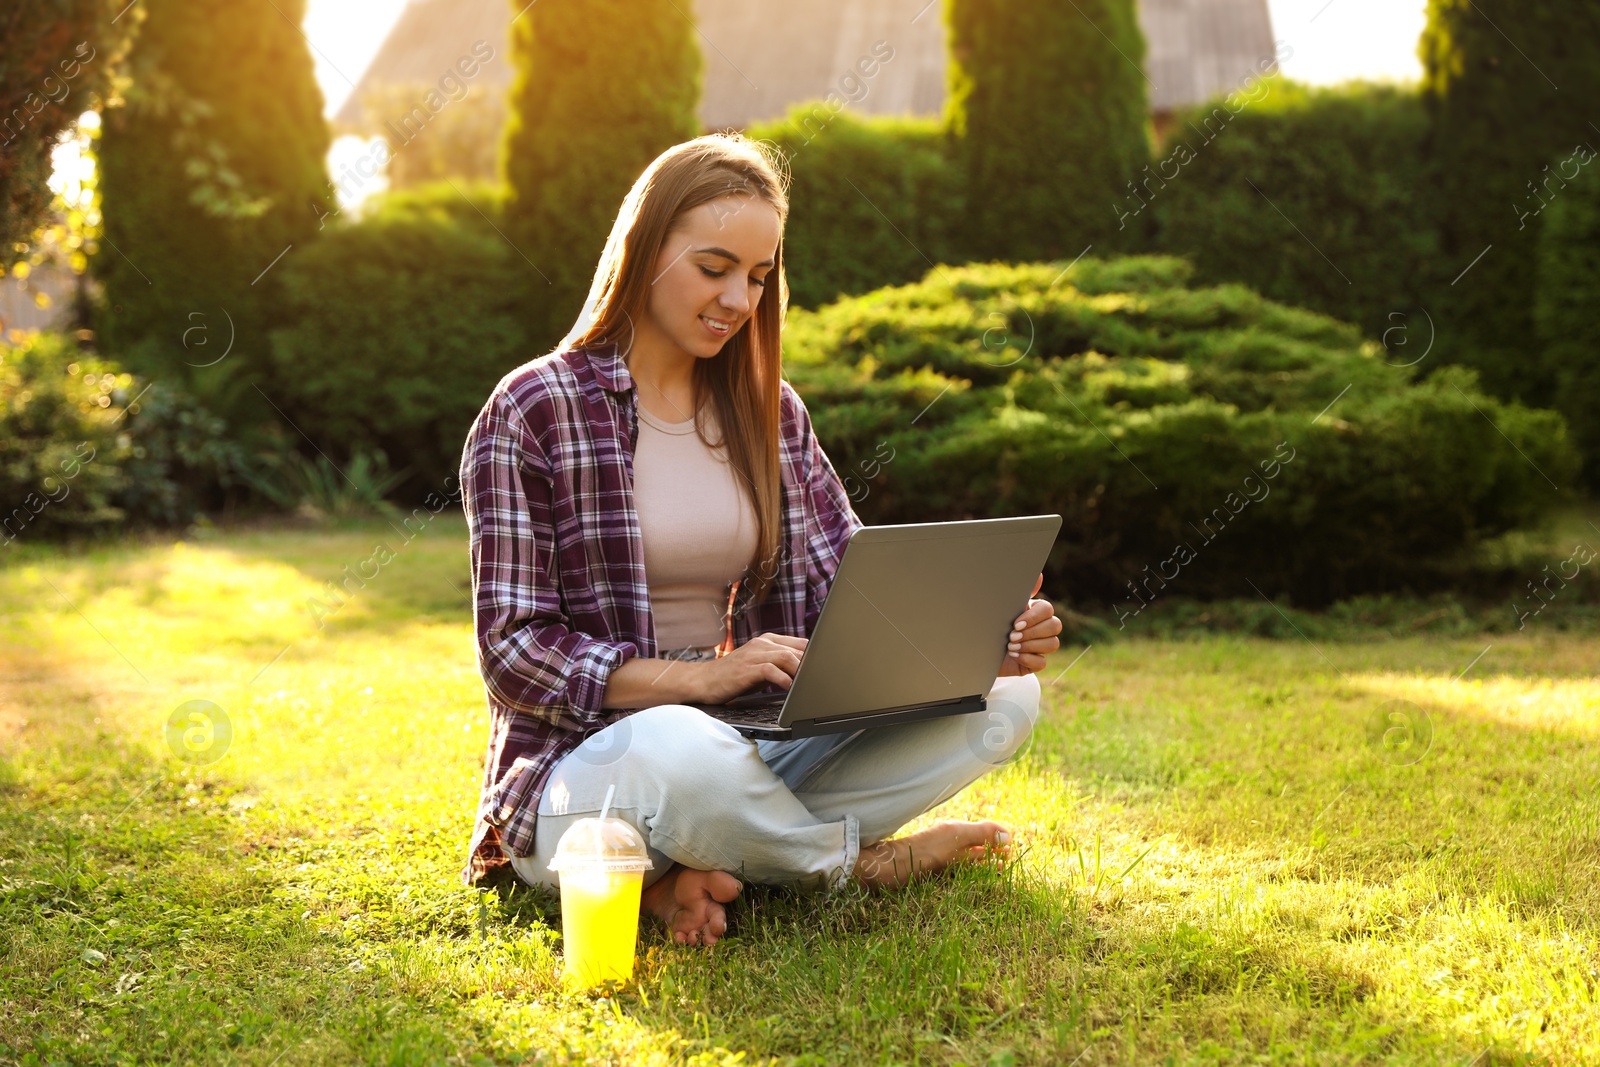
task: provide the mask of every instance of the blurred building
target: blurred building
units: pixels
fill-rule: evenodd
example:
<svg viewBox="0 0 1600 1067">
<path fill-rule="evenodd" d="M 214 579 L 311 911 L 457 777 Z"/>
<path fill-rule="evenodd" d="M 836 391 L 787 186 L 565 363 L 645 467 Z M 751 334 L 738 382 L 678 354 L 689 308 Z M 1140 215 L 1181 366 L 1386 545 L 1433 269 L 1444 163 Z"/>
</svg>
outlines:
<svg viewBox="0 0 1600 1067">
<path fill-rule="evenodd" d="M 754 122 L 781 117 L 794 103 L 838 93 L 858 115 L 941 114 L 946 94 L 946 47 L 940 0 L 768 0 L 681 0 L 682 10 L 695 16 L 705 59 L 704 90 L 699 112 L 704 129 L 743 128 Z M 1271 60 L 1275 51 L 1267 0 L 1139 0 L 1139 18 L 1148 45 L 1144 68 L 1156 131 L 1163 132 L 1173 110 L 1229 92 Z M 474 80 L 502 91 L 510 84 L 509 27 L 517 12 L 507 0 L 411 0 L 334 121 L 336 133 L 379 133 L 387 118 L 370 100 L 394 107 L 393 87 L 406 86 L 419 91 L 431 86 L 481 39 L 493 47 L 495 57 Z M 869 81 L 856 74 L 858 60 L 872 56 L 878 41 L 894 50 Z"/>
</svg>

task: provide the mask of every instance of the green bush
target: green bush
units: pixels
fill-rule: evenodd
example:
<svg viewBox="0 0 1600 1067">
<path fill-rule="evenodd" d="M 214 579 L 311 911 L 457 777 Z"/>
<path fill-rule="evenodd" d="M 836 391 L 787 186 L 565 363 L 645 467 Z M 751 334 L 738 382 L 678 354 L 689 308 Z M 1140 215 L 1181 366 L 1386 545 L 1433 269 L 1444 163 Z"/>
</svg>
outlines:
<svg viewBox="0 0 1600 1067">
<path fill-rule="evenodd" d="M 1571 160 L 1565 154 L 1551 169 L 1572 178 L 1545 210 L 1539 248 L 1535 315 L 1546 366 L 1555 384 L 1555 406 L 1567 416 L 1585 461 L 1585 480 L 1590 489 L 1600 490 L 1600 354 L 1600 323 L 1595 312 L 1600 303 L 1600 162 L 1592 150 Z"/>
<path fill-rule="evenodd" d="M 185 524 L 230 501 L 230 490 L 241 490 L 250 473 L 250 459 L 244 449 L 227 438 L 225 424 L 171 385 L 142 381 L 58 333 L 35 332 L 18 345 L 0 345 L 0 543 L 9 544 L 18 537 L 46 539 L 112 527 Z"/>
<path fill-rule="evenodd" d="M 930 272 L 924 281 L 793 314 L 786 335 L 786 368 L 812 409 L 818 433 L 864 519 L 888 523 L 1054 512 L 1066 519 L 1047 571 L 1076 600 L 1130 605 L 1169 592 L 1205 596 L 1288 595 L 1306 605 L 1359 593 L 1436 588 L 1482 539 L 1537 519 L 1557 496 L 1540 471 L 1564 485 L 1577 463 L 1561 417 L 1481 396 L 1470 371 L 1451 367 L 1418 382 L 1415 368 L 1384 365 L 1381 348 L 1346 323 L 1272 302 L 1239 285 L 1189 288 L 1190 266 L 1175 257 L 1139 257 L 1066 263 L 973 266 Z"/>
<path fill-rule="evenodd" d="M 1424 352 L 1429 332 L 1422 309 L 1460 266 L 1441 262 L 1437 226 L 1426 191 L 1432 180 L 1426 150 L 1428 118 L 1418 92 L 1403 87 L 1361 84 L 1315 89 L 1273 75 L 1234 95 L 1182 111 L 1135 194 L 1123 198 L 1124 210 L 1137 217 L 1154 216 L 1156 249 L 1193 260 L 1200 281 L 1238 281 L 1275 300 L 1310 308 L 1359 325 L 1369 337 L 1389 336 L 1391 362 L 1408 362 Z"/>
<path fill-rule="evenodd" d="M 298 427 L 329 455 L 348 456 L 360 451 L 381 451 L 412 472 L 412 495 L 438 488 L 458 467 L 467 430 L 498 379 L 533 355 L 521 322 L 517 265 L 526 266 L 495 227 L 503 227 L 504 193 L 485 183 L 457 189 L 446 183 L 436 183 L 384 198 L 368 218 L 330 227 L 321 241 L 284 267 L 283 285 L 293 326 L 272 333 L 272 355 L 282 397 L 275 399 Z"/>
<path fill-rule="evenodd" d="M 293 450 L 279 454 L 251 480 L 252 487 L 279 508 L 316 521 L 377 516 L 393 519 L 401 518 L 401 511 L 386 498 L 403 481 L 407 471 L 390 471 L 385 453 L 373 453 L 357 448 L 343 465 L 337 465 L 325 455 L 313 460 Z"/>
<path fill-rule="evenodd" d="M 945 138 L 937 120 L 922 118 L 854 118 L 826 100 L 797 104 L 781 120 L 751 126 L 745 136 L 777 145 L 789 160 L 791 212 L 784 236 L 786 272 L 793 306 L 816 308 L 837 298 L 919 279 L 933 263 L 961 261 L 956 239 L 962 213 L 959 177 L 947 158 Z"/>
<path fill-rule="evenodd" d="M 115 498 L 130 524 L 142 526 L 185 526 L 208 514 L 229 509 L 240 503 L 259 503 L 253 490 L 263 457 L 232 435 L 230 424 L 199 403 L 197 399 L 165 381 L 145 383 L 136 379 L 134 393 L 139 399 L 128 419 L 128 450 L 121 463 L 121 484 Z"/>
<path fill-rule="evenodd" d="M 59 334 L 41 333 L 30 335 L 21 345 L 0 345 L 0 510 L 0 540 L 7 544 L 20 536 L 45 538 L 95 528 L 124 518 L 112 500 L 122 482 L 119 466 L 129 447 L 117 440 L 133 378 L 107 363 L 79 354 L 74 341 Z"/>
</svg>

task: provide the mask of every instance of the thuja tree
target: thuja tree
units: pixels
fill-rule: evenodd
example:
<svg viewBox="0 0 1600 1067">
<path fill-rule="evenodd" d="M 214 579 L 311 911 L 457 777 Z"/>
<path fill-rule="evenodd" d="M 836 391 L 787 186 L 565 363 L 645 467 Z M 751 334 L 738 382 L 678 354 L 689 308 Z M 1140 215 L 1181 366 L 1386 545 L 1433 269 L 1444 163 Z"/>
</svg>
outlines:
<svg viewBox="0 0 1600 1067">
<path fill-rule="evenodd" d="M 1439 354 L 1477 366 L 1489 391 L 1539 402 L 1552 399 L 1553 376 L 1540 358 L 1533 319 L 1536 246 L 1545 208 L 1565 194 L 1566 181 L 1555 173 L 1580 144 L 1600 145 L 1593 103 L 1600 94 L 1600 5 L 1531 0 L 1429 0 L 1427 22 L 1420 47 L 1424 68 L 1423 92 L 1433 115 L 1432 148 L 1443 195 L 1443 255 L 1461 272 L 1454 283 L 1441 288 L 1432 313 L 1455 343 L 1442 347 Z"/>
<path fill-rule="evenodd" d="M 644 168 L 665 149 L 701 134 L 696 112 L 705 64 L 684 6 L 665 0 L 564 0 L 556 3 L 512 5 L 523 11 L 512 23 L 511 50 L 516 68 L 502 144 L 501 166 L 509 188 L 507 215 L 510 237 L 525 264 L 527 327 L 536 347 L 554 345 L 579 317 L 596 264 L 625 195 Z"/>
<path fill-rule="evenodd" d="M 307 0 L 277 0 L 272 4 L 239 4 L 223 0 L 145 0 L 145 22 L 128 57 L 130 83 L 124 105 L 105 112 L 100 161 L 106 243 L 94 258 L 107 297 L 96 318 L 102 344 L 134 371 L 186 387 L 216 410 L 239 419 L 272 414 L 250 384 L 268 380 L 268 333 L 281 314 L 280 262 L 315 239 L 334 207 L 325 164 L 330 138 L 306 40 L 299 29 Z"/>
<path fill-rule="evenodd" d="M 1566 415 L 1584 459 L 1586 482 L 1591 490 L 1600 489 L 1600 384 L 1600 323 L 1594 311 L 1600 304 L 1600 159 L 1594 151 L 1586 151 L 1573 158 L 1562 157 L 1555 166 L 1570 176 L 1569 187 L 1552 203 L 1544 220 L 1539 246 L 1535 315 L 1547 368 L 1554 386 L 1555 406 Z"/>
<path fill-rule="evenodd" d="M 1081 0 L 1073 5 L 1044 0 L 947 0 L 945 15 L 950 51 L 945 123 L 964 175 L 967 253 L 978 259 L 1030 260 L 1074 256 L 1092 242 L 1101 252 L 1123 238 L 1113 206 L 1148 160 L 1146 81 L 1141 69 L 1145 48 L 1133 0 Z"/>
</svg>

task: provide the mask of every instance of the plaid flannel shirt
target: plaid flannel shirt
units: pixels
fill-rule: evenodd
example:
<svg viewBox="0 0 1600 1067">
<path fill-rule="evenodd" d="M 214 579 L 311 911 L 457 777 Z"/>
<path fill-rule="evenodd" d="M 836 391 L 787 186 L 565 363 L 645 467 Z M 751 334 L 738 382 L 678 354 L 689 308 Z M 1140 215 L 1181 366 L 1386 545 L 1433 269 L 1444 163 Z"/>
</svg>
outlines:
<svg viewBox="0 0 1600 1067">
<path fill-rule="evenodd" d="M 469 530 L 477 656 L 488 699 L 490 727 L 480 801 L 461 880 L 472 886 L 490 869 L 532 853 L 538 805 L 554 765 L 589 736 L 639 709 L 601 709 L 608 676 L 629 656 L 658 657 L 638 519 L 632 499 L 632 459 L 638 436 L 637 391 L 615 343 L 543 355 L 510 372 L 497 385 L 470 430 L 463 450 L 461 481 Z M 787 380 L 781 380 L 782 531 L 778 558 L 762 566 L 775 572 L 774 586 L 760 606 L 739 595 L 742 579 L 729 583 L 722 655 L 763 632 L 810 637 L 849 537 L 862 525 L 834 468 L 814 435 L 806 407 Z"/>
</svg>

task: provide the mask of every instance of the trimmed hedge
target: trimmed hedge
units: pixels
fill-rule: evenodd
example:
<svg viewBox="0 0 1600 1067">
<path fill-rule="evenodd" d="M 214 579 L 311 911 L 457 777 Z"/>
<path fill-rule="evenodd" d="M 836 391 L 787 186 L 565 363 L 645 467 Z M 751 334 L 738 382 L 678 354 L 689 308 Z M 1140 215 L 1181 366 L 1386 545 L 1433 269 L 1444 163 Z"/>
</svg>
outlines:
<svg viewBox="0 0 1600 1067">
<path fill-rule="evenodd" d="M 796 104 L 781 120 L 750 126 L 746 136 L 778 145 L 789 162 L 791 211 L 784 235 L 785 265 L 792 306 L 816 308 L 843 295 L 858 295 L 888 284 L 900 284 L 921 278 L 932 264 L 961 261 L 956 242 L 963 212 L 959 175 L 948 159 L 946 139 L 937 120 L 922 118 L 857 118 L 842 112 L 843 104 L 824 100 Z"/>
<path fill-rule="evenodd" d="M 1244 92 L 1180 112 L 1135 201 L 1130 198 L 1125 209 L 1156 219 L 1155 249 L 1192 259 L 1200 281 L 1241 281 L 1269 298 L 1313 309 L 1358 324 L 1369 337 L 1391 337 L 1390 362 L 1411 361 L 1423 352 L 1428 331 L 1421 311 L 1451 279 L 1439 255 L 1438 226 L 1426 191 L 1434 180 L 1426 152 L 1429 119 L 1417 90 L 1361 83 L 1317 90 L 1273 75 Z"/>
<path fill-rule="evenodd" d="M 693 21 L 677 3 L 655 0 L 528 5 L 511 21 L 511 59 L 517 71 L 507 95 L 508 117 L 501 139 L 501 172 L 512 193 L 506 205 L 506 233 L 527 258 L 517 257 L 522 298 L 518 306 L 523 327 L 542 352 L 558 343 L 580 316 L 593 276 L 620 206 L 637 178 L 662 151 L 701 134 L 696 108 L 701 92 L 704 62 Z"/>
<path fill-rule="evenodd" d="M 336 457 L 377 448 L 412 473 L 401 494 L 418 497 L 457 471 L 467 430 L 500 376 L 535 354 L 525 332 L 520 279 L 526 264 L 496 228 L 504 229 L 504 188 L 490 185 L 433 183 L 382 198 L 367 218 L 330 228 L 316 245 L 281 268 L 292 326 L 272 332 L 271 351 L 283 408 L 319 447 Z"/>
<path fill-rule="evenodd" d="M 1319 604 L 1356 593 L 1424 589 L 1443 585 L 1479 541 L 1540 518 L 1558 497 L 1530 462 L 1563 485 L 1578 464 L 1560 415 L 1497 402 L 1479 393 L 1471 371 L 1448 367 L 1419 382 L 1414 368 L 1384 365 L 1381 348 L 1332 318 L 1275 303 L 1240 285 L 1192 288 L 1188 263 L 1171 257 L 1083 260 L 1062 277 L 1066 263 L 972 266 L 931 272 L 918 284 L 878 292 L 790 317 L 785 364 L 863 518 L 877 524 L 1055 512 L 1067 520 L 1047 571 L 1076 600 L 1129 606 L 1169 591 L 1200 596 L 1285 595 L 1302 604 Z"/>
</svg>

